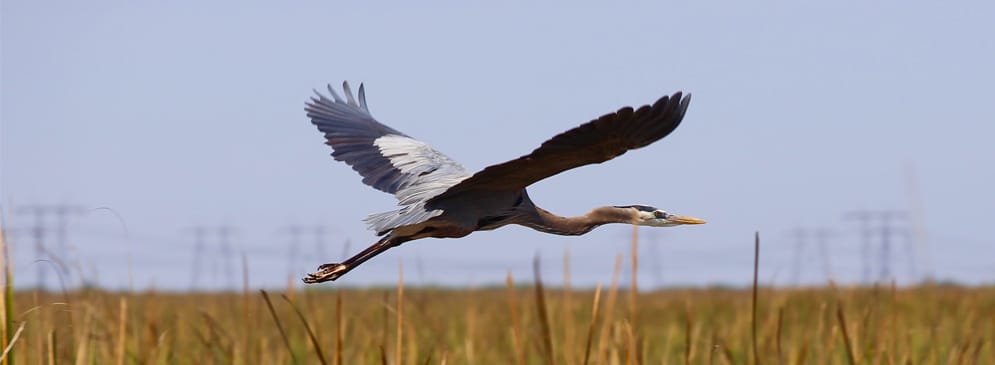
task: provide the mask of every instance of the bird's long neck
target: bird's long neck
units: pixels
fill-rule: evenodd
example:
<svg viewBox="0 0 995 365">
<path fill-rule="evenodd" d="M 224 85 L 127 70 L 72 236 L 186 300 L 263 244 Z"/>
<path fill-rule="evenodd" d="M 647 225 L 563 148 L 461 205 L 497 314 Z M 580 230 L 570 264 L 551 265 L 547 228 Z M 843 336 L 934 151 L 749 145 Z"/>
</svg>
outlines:
<svg viewBox="0 0 995 365">
<path fill-rule="evenodd" d="M 635 218 L 634 213 L 631 209 L 612 207 L 599 207 L 584 215 L 576 217 L 562 217 L 538 207 L 535 207 L 536 216 L 535 219 L 520 223 L 521 224 L 542 232 L 561 235 L 582 235 L 589 232 L 599 226 L 610 223 L 633 223 Z"/>
</svg>

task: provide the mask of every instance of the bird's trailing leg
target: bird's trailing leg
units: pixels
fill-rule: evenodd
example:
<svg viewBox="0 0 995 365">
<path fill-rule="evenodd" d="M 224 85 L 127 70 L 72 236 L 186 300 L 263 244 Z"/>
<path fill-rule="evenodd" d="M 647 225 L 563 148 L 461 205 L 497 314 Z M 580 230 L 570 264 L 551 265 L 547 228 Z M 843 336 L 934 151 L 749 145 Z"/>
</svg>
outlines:
<svg viewBox="0 0 995 365">
<path fill-rule="evenodd" d="M 306 283 L 310 284 L 336 280 L 364 262 L 384 252 L 389 249 L 398 245 L 404 241 L 393 238 L 389 234 L 361 252 L 340 263 L 331 263 L 322 265 L 318 267 L 318 271 L 308 274 L 302 280 Z"/>
</svg>

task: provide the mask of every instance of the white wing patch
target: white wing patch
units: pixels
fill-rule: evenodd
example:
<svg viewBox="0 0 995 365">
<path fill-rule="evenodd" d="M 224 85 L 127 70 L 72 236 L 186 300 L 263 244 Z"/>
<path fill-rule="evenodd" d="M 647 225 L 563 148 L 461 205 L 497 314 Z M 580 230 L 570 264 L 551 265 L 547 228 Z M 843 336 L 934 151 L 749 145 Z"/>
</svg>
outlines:
<svg viewBox="0 0 995 365">
<path fill-rule="evenodd" d="M 374 231 L 381 232 L 400 226 L 418 223 L 441 214 L 442 210 L 426 210 L 424 205 L 425 201 L 442 193 L 452 186 L 467 178 L 471 175 L 457 163 L 425 143 L 408 137 L 396 135 L 386 135 L 376 139 L 373 143 L 379 150 L 381 155 L 389 159 L 392 166 L 406 176 L 395 195 L 403 209 L 371 215 L 365 220 Z"/>
<path fill-rule="evenodd" d="M 381 154 L 389 159 L 392 165 L 403 173 L 417 175 L 427 171 L 433 170 L 439 165 L 432 160 L 442 155 L 426 143 L 411 138 L 395 135 L 386 135 L 375 140 L 374 145 L 380 150 Z"/>
</svg>

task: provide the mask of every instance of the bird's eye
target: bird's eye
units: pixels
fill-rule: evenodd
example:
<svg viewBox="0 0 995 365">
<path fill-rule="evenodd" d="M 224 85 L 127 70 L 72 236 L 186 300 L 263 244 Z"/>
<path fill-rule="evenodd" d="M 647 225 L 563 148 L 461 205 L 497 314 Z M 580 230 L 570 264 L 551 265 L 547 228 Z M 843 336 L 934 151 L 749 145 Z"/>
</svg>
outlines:
<svg viewBox="0 0 995 365">
<path fill-rule="evenodd" d="M 654 211 L 654 214 L 655 218 L 664 219 L 666 219 L 668 215 L 666 212 L 661 211 L 657 210 L 658 211 Z"/>
</svg>

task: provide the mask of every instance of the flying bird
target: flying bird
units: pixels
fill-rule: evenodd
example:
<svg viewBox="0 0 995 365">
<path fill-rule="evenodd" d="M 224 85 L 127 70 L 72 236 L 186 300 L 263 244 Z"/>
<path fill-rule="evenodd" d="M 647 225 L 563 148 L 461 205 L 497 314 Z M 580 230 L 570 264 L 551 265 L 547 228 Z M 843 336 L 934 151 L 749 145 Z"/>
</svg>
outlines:
<svg viewBox="0 0 995 365">
<path fill-rule="evenodd" d="M 471 173 L 458 163 L 427 144 L 379 122 L 371 115 L 366 101 L 364 85 L 360 85 L 357 99 L 347 82 L 343 82 L 344 99 L 329 85 L 330 98 L 316 91 L 305 107 L 307 115 L 333 149 L 332 157 L 349 165 L 362 176 L 365 184 L 395 196 L 400 209 L 370 215 L 364 221 L 380 238 L 376 243 L 341 263 L 325 264 L 302 279 L 306 284 L 336 280 L 369 259 L 409 241 L 425 238 L 459 238 L 476 231 L 492 230 L 510 224 L 518 224 L 542 232 L 560 235 L 582 235 L 601 225 L 615 223 L 660 227 L 706 223 L 701 219 L 678 215 L 647 205 L 603 206 L 577 217 L 562 217 L 536 206 L 528 195 L 527 187 L 543 179 L 580 166 L 605 162 L 630 150 L 646 146 L 670 134 L 682 121 L 690 100 L 690 95 L 684 96 L 679 92 L 638 108 L 625 107 L 555 136 L 527 155 Z"/>
</svg>

